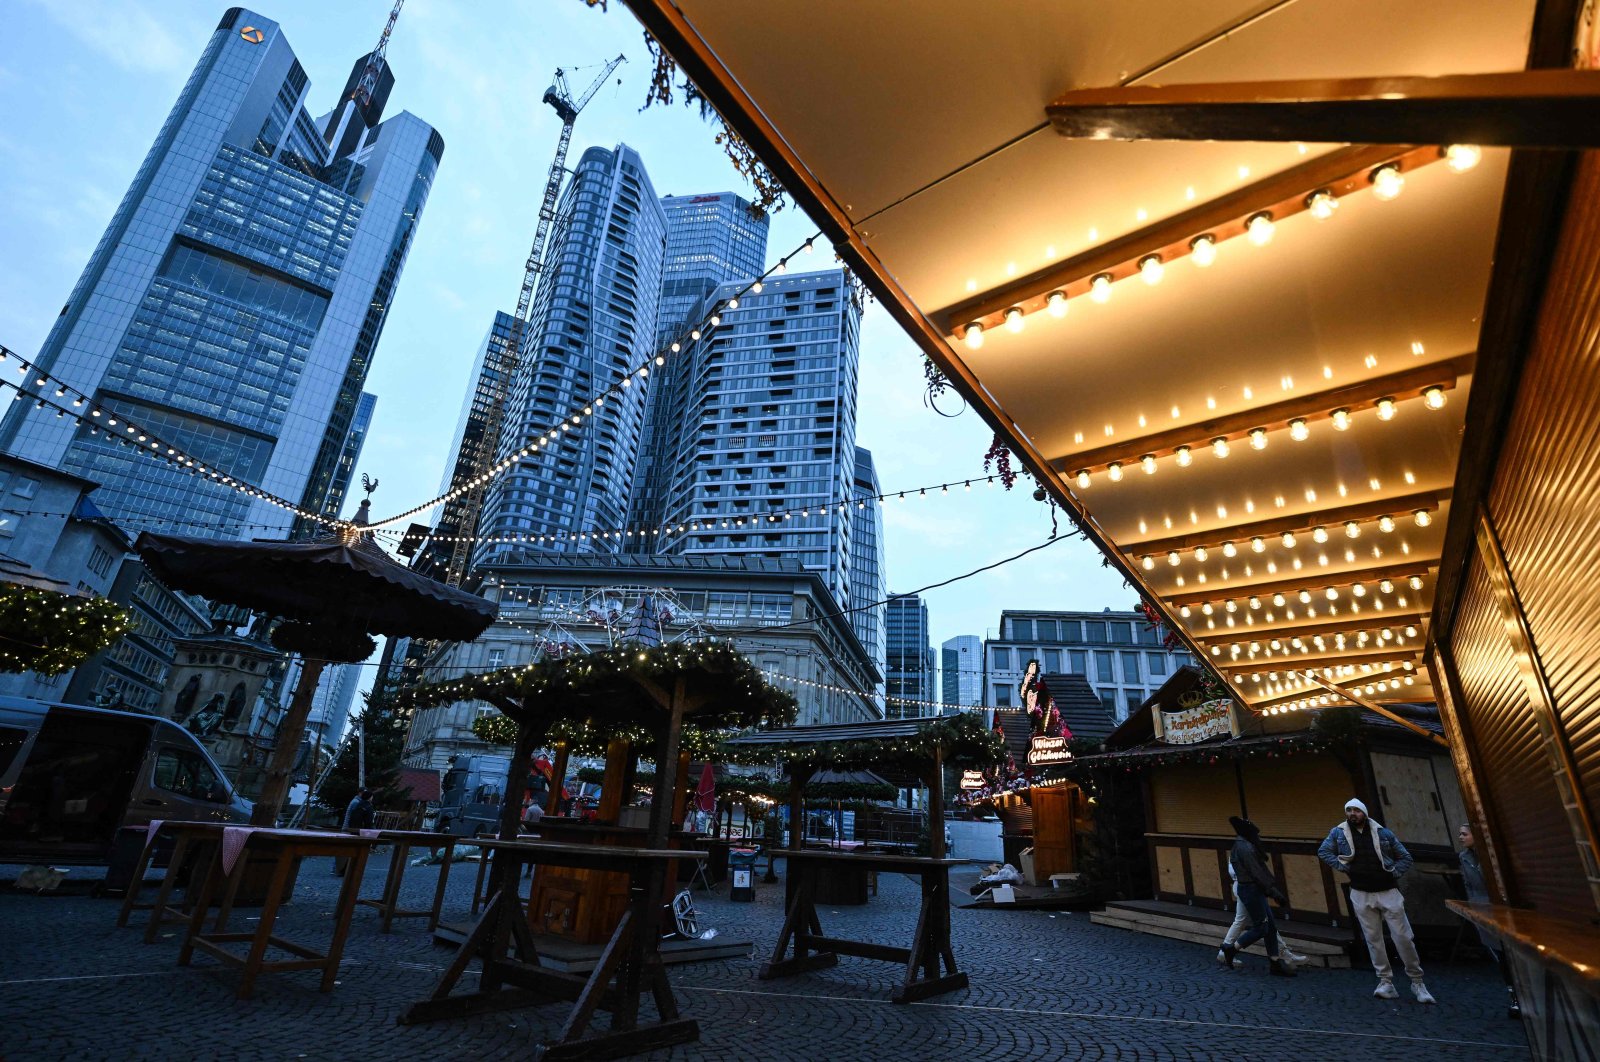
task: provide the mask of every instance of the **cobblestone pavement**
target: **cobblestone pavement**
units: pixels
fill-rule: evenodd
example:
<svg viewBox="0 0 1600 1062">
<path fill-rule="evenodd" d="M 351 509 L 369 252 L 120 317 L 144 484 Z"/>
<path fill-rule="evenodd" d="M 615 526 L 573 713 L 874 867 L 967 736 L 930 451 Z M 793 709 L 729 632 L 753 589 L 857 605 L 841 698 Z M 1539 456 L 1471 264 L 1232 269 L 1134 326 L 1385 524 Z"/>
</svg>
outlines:
<svg viewBox="0 0 1600 1062">
<path fill-rule="evenodd" d="M 732 904 L 720 893 L 695 895 L 702 923 L 753 945 L 751 957 L 671 968 L 682 1009 L 701 1023 L 700 1043 L 643 1057 L 658 1059 L 848 1060 L 1199 1059 L 1523 1059 L 1529 1056 L 1521 1027 L 1503 1016 L 1504 991 L 1488 963 L 1433 964 L 1427 980 L 1440 1005 L 1374 999 L 1371 972 L 1311 970 L 1293 980 L 1270 978 L 1258 953 L 1232 974 L 1214 965 L 1214 949 L 1092 925 L 1085 914 L 957 910 L 952 913 L 957 961 L 971 974 L 971 988 L 905 1007 L 887 1002 L 898 971 L 888 964 L 843 957 L 833 969 L 777 981 L 758 981 L 755 974 L 781 923 L 782 885 L 760 885 L 754 904 Z M 115 928 L 116 901 L 79 895 L 25 896 L 0 889 L 0 1061 L 112 1059 L 526 1059 L 534 1042 L 554 1032 L 566 1009 L 561 1004 L 421 1026 L 397 1027 L 397 1012 L 430 992 L 451 953 L 432 944 L 421 920 L 405 921 L 385 937 L 371 908 L 358 909 L 337 988 L 321 995 L 312 971 L 262 976 L 254 1000 L 235 1000 L 236 972 L 203 955 L 187 968 L 176 966 L 177 936 L 146 947 L 140 928 Z M 877 896 L 865 907 L 819 908 L 825 932 L 895 944 L 907 943 L 915 925 L 917 890 L 909 879 L 884 874 Z M 337 883 L 326 859 L 305 863 L 293 901 L 278 923 L 290 938 L 324 940 Z M 430 904 L 438 870 L 416 866 L 407 873 L 402 901 L 407 907 Z M 465 912 L 472 873 L 452 875 L 446 917 Z M 378 895 L 387 858 L 369 864 L 363 895 Z M 15 868 L 0 868 L 0 882 L 14 877 Z"/>
</svg>

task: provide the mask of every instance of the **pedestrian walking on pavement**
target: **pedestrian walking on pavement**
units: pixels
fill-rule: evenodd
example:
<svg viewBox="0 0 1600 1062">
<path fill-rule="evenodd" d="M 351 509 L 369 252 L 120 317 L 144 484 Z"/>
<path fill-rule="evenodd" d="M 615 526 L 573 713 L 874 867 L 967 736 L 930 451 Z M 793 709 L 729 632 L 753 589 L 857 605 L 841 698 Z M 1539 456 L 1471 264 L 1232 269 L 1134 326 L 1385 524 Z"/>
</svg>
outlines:
<svg viewBox="0 0 1600 1062">
<path fill-rule="evenodd" d="M 1464 823 L 1458 829 L 1458 839 L 1462 847 L 1458 854 L 1458 864 L 1462 875 L 1467 901 L 1474 903 L 1491 903 L 1486 879 L 1475 849 L 1476 838 L 1471 825 Z M 1479 926 L 1478 931 L 1481 942 L 1497 963 L 1508 992 L 1507 1016 L 1514 1019 L 1521 1018 L 1520 1004 L 1501 942 Z"/>
<path fill-rule="evenodd" d="M 372 801 L 372 790 L 363 788 L 351 801 L 346 810 L 343 821 L 343 828 L 348 831 L 372 828 L 375 820 L 375 810 Z M 333 872 L 335 876 L 344 876 L 347 860 L 343 858 L 336 858 Z"/>
<path fill-rule="evenodd" d="M 1318 857 L 1334 871 L 1349 875 L 1349 903 L 1361 928 L 1378 981 L 1374 996 L 1381 999 L 1398 999 L 1383 930 L 1386 923 L 1404 966 L 1416 1001 L 1423 1005 L 1437 1002 L 1424 984 L 1422 969 L 1398 881 L 1414 866 L 1412 856 L 1393 833 L 1371 818 L 1363 801 L 1353 798 L 1345 803 L 1345 821 L 1333 827 L 1318 849 Z"/>
<path fill-rule="evenodd" d="M 1223 963 L 1227 962 L 1225 949 L 1236 944 L 1238 939 L 1251 924 L 1251 918 L 1243 901 L 1239 898 L 1238 879 L 1230 858 L 1228 865 L 1230 888 L 1234 901 L 1234 921 L 1226 932 L 1217 953 L 1217 962 Z M 1297 967 L 1306 963 L 1308 959 L 1306 955 L 1294 952 L 1280 936 L 1280 956 L 1287 962 Z"/>
<path fill-rule="evenodd" d="M 1231 871 L 1236 880 L 1236 890 L 1239 901 L 1245 908 L 1252 925 L 1232 943 L 1224 943 L 1220 957 L 1223 966 L 1232 970 L 1235 954 L 1264 938 L 1272 975 L 1295 977 L 1294 967 L 1283 958 L 1275 922 L 1267 903 L 1269 897 L 1286 904 L 1287 899 L 1266 867 L 1265 854 L 1260 847 L 1260 830 L 1252 821 L 1235 816 L 1228 819 L 1237 834 L 1229 859 Z"/>
</svg>

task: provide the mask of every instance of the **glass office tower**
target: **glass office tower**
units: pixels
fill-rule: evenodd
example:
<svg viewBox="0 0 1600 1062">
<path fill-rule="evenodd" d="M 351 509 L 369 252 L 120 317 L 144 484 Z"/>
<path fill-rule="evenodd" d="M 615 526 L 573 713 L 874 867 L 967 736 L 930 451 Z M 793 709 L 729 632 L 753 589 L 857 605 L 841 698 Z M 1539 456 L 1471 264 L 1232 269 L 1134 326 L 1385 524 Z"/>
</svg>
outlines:
<svg viewBox="0 0 1600 1062">
<path fill-rule="evenodd" d="M 927 605 L 915 593 L 890 598 L 886 615 L 886 689 L 888 697 L 920 701 L 936 701 L 934 657 L 930 642 Z M 939 714 L 938 710 L 928 705 L 898 703 L 891 699 L 886 707 L 886 715 L 891 718 Z"/>
<path fill-rule="evenodd" d="M 850 575 L 851 623 L 861 643 L 881 673 L 885 671 L 886 563 L 882 510 L 878 500 L 881 489 L 870 451 L 858 446 L 855 450 L 854 495 L 856 503 L 852 508 Z"/>
<path fill-rule="evenodd" d="M 437 131 L 410 114 L 381 118 L 395 80 L 386 65 L 368 105 L 349 100 L 367 60 L 356 60 L 338 106 L 321 118 L 311 117 L 309 80 L 276 22 L 235 7 L 225 13 L 38 355 L 40 367 L 89 397 L 89 405 L 156 435 L 210 467 L 317 511 L 334 512 L 342 502 L 341 457 L 347 453 L 365 378 L 444 145 Z M 0 426 L 0 448 L 95 480 L 97 505 L 119 524 L 229 537 L 265 536 L 290 529 L 285 512 L 140 453 L 133 447 L 31 404 L 15 403 Z"/>
</svg>

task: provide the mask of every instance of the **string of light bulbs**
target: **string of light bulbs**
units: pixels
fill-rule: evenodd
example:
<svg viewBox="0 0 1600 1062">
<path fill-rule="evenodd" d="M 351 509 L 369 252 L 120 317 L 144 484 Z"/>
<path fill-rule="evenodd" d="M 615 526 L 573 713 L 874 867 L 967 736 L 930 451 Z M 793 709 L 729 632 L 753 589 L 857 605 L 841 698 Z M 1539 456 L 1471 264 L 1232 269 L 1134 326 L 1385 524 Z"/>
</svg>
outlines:
<svg viewBox="0 0 1600 1062">
<path fill-rule="evenodd" d="M 1312 618 L 1316 616 L 1315 603 L 1319 595 L 1329 603 L 1325 608 L 1329 615 L 1338 615 L 1338 608 L 1334 603 L 1342 598 L 1340 587 L 1346 587 L 1354 600 L 1349 603 L 1350 612 L 1360 612 L 1360 599 L 1368 596 L 1367 582 L 1372 576 L 1363 577 L 1360 573 L 1347 573 L 1320 587 L 1304 587 L 1273 592 L 1268 599 L 1254 593 L 1245 597 L 1243 607 L 1249 611 L 1265 611 L 1265 622 L 1274 622 L 1274 613 L 1266 609 L 1267 602 L 1284 610 L 1285 619 L 1297 620 L 1291 598 L 1306 606 L 1305 615 Z M 1230 616 L 1241 610 L 1240 598 L 1220 598 L 1200 602 L 1198 608 L 1187 602 L 1180 604 L 1178 610 L 1183 619 L 1191 618 L 1195 611 L 1206 617 L 1212 617 L 1219 609 Z M 1407 608 L 1408 598 L 1402 593 L 1397 593 L 1398 585 L 1393 578 L 1381 577 L 1374 582 L 1378 596 L 1396 595 L 1395 605 Z M 1425 584 L 1421 574 L 1403 576 L 1405 585 L 1414 591 L 1421 591 Z M 1381 597 L 1374 597 L 1371 606 L 1380 610 L 1385 607 Z M 1207 629 L 1216 629 L 1213 621 Z"/>
<path fill-rule="evenodd" d="M 397 514 L 372 522 L 368 528 L 379 528 L 394 524 L 456 499 L 504 475 L 525 459 L 535 455 L 579 427 L 609 400 L 622 397 L 637 378 L 642 381 L 648 378 L 651 368 L 665 366 L 668 355 L 678 355 L 687 344 L 698 341 L 722 324 L 722 314 L 737 310 L 742 296 L 762 293 L 766 282 L 787 272 L 790 260 L 797 256 L 813 254 L 815 241 L 822 235 L 818 232 L 809 237 L 793 251 L 726 300 L 716 303 L 698 323 L 685 329 L 649 357 L 620 375 L 587 400 L 571 407 L 557 423 L 536 433 L 526 445 L 510 453 L 476 476 L 431 499 Z"/>
<path fill-rule="evenodd" d="M 159 437 L 152 431 L 95 404 L 88 395 L 70 386 L 8 348 L 0 346 L 0 363 L 15 363 L 23 381 L 0 379 L 0 386 L 15 390 L 14 401 L 33 399 L 39 409 L 54 408 L 58 419 L 69 419 L 81 426 L 89 426 L 91 436 L 104 435 L 153 459 L 163 461 L 180 471 L 195 475 L 258 501 L 273 505 L 302 518 L 336 529 L 350 527 L 347 522 L 309 511 L 268 491 L 213 468 Z M 70 398 L 70 407 L 56 400 Z M 53 383 L 55 391 L 47 396 L 45 392 Z M 41 389 L 36 393 L 27 390 L 30 386 Z"/>
<path fill-rule="evenodd" d="M 983 348 L 987 330 L 1000 323 L 1011 334 L 1023 331 L 1029 317 L 1041 312 L 1057 320 L 1067 317 L 1073 300 L 1082 297 L 1101 305 L 1111 300 L 1114 283 L 1137 276 L 1147 285 L 1154 286 L 1161 282 L 1168 265 L 1185 257 L 1202 269 L 1215 263 L 1221 245 L 1241 237 L 1254 247 L 1264 247 L 1274 239 L 1276 223 L 1303 211 L 1322 223 L 1334 217 L 1343 197 L 1368 189 L 1382 202 L 1396 199 L 1405 188 L 1405 173 L 1441 160 L 1456 174 L 1472 170 L 1482 159 L 1482 150 L 1477 145 L 1457 145 L 1409 149 L 1379 164 L 1313 189 L 1304 196 L 1273 205 L 1270 209 L 1254 209 L 1179 241 L 1164 240 L 1161 246 L 1130 254 L 1128 258 L 1081 279 L 1070 279 L 1021 298 L 1010 305 L 967 321 L 956 329 L 969 351 Z"/>
<path fill-rule="evenodd" d="M 1370 642 L 1376 642 L 1380 646 L 1390 642 L 1402 647 L 1408 640 L 1418 636 L 1419 630 L 1414 622 L 1401 625 L 1383 626 L 1344 632 L 1283 637 L 1263 637 L 1259 640 L 1210 645 L 1207 650 L 1211 656 L 1220 657 L 1226 648 L 1230 661 L 1238 660 L 1242 656 L 1251 661 L 1259 656 L 1270 660 L 1295 654 L 1308 655 L 1313 651 L 1327 652 L 1330 639 L 1335 651 L 1343 652 L 1352 642 L 1357 650 L 1362 649 Z"/>
<path fill-rule="evenodd" d="M 1269 539 L 1291 549 L 1298 546 L 1303 535 L 1316 544 L 1326 544 L 1332 536 L 1326 523 L 1316 522 L 1316 514 L 1309 514 L 1301 525 L 1268 534 L 1257 534 L 1219 540 L 1207 545 L 1175 547 L 1166 551 L 1165 558 L 1169 566 L 1181 566 L 1184 552 L 1190 552 L 1196 562 L 1205 563 L 1213 550 L 1232 560 L 1244 547 L 1257 554 L 1266 552 Z M 1363 525 L 1370 525 L 1383 534 L 1393 533 L 1399 525 L 1394 513 L 1383 513 L 1375 516 L 1348 519 L 1341 522 L 1343 536 L 1352 540 L 1362 537 Z M 1412 522 L 1418 529 L 1431 526 L 1439 506 L 1438 500 L 1429 500 L 1408 511 Z M 1157 564 L 1155 555 L 1136 547 L 1128 551 L 1130 556 L 1136 555 L 1140 567 L 1147 571 L 1154 570 Z"/>
<path fill-rule="evenodd" d="M 1392 691 L 1397 692 L 1415 684 L 1415 664 L 1404 660 L 1397 665 L 1390 664 L 1383 667 L 1378 678 L 1364 683 L 1359 680 L 1352 686 L 1369 696 Z M 1259 710 L 1261 714 L 1276 715 L 1323 708 L 1334 703 L 1336 696 L 1329 691 L 1300 697 L 1290 701 L 1265 707 Z M 1340 669 L 1321 669 L 1322 678 L 1330 680 L 1353 677 L 1358 669 L 1350 664 Z M 1315 681 L 1306 677 L 1307 672 L 1288 672 L 1285 677 L 1299 678 L 1303 681 Z M 1364 666 L 1360 670 L 1368 677 L 1377 666 Z M 1396 665 L 1408 673 L 1398 676 L 1392 675 Z"/>
</svg>

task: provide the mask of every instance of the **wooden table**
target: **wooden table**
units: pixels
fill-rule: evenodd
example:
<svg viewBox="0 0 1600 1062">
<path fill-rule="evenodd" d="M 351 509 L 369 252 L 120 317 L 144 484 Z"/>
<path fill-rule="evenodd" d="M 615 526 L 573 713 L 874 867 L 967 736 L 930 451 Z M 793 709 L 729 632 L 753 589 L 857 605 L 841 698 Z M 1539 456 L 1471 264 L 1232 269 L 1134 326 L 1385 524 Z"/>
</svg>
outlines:
<svg viewBox="0 0 1600 1062">
<path fill-rule="evenodd" d="M 397 1020 L 404 1025 L 541 1004 L 553 998 L 574 1001 L 558 1036 L 537 1046 L 534 1057 L 547 1060 L 615 1058 L 699 1039 L 698 1022 L 682 1018 L 658 953 L 660 897 L 668 864 L 675 860 L 703 860 L 704 852 L 532 841 L 469 840 L 494 855 L 492 898 L 430 998 L 408 1007 Z M 543 968 L 517 887 L 523 864 L 535 866 L 617 871 L 629 876 L 629 903 L 588 977 Z M 478 992 L 452 997 L 451 992 L 474 958 L 482 963 Z M 639 1024 L 639 999 L 646 990 L 653 995 L 659 1021 Z M 608 1032 L 586 1035 L 596 1009 L 607 1009 L 612 1016 Z"/>
<path fill-rule="evenodd" d="M 212 870 L 214 849 L 220 844 L 224 823 L 165 820 L 153 823 L 129 884 L 116 923 L 125 927 L 133 910 L 148 910 L 152 912 L 144 937 L 144 943 L 155 943 L 160 926 L 169 923 L 183 923 L 189 920 L 196 900 L 204 890 L 203 876 Z M 174 846 L 167 869 L 152 903 L 140 903 L 137 898 L 144 884 L 144 877 L 156 853 L 157 839 L 164 835 L 174 838 Z M 183 905 L 171 906 L 171 894 L 186 863 L 193 857 L 194 863 Z"/>
<path fill-rule="evenodd" d="M 836 965 L 838 954 L 905 964 L 905 981 L 890 997 L 897 1003 L 907 1003 L 968 986 L 968 975 L 956 968 L 950 937 L 950 900 L 948 874 L 950 867 L 969 864 L 971 860 L 869 853 L 787 850 L 786 918 L 771 958 L 758 974 L 763 981 Z M 908 948 L 824 936 L 816 910 L 817 879 L 828 871 L 847 870 L 901 873 L 921 879 L 922 900 L 912 945 Z"/>
<path fill-rule="evenodd" d="M 453 848 L 454 838 L 430 831 L 396 830 L 381 829 L 360 831 L 361 837 L 392 845 L 391 859 L 381 898 L 360 898 L 355 903 L 376 908 L 381 914 L 381 932 L 390 933 L 393 919 L 420 917 L 430 919 L 430 929 L 436 924 L 437 906 L 427 909 L 404 909 L 399 906 L 399 894 L 407 864 L 407 858 L 413 846 L 436 849 L 442 846 Z M 436 901 L 442 900 L 444 878 L 442 877 L 436 892 Z"/>
<path fill-rule="evenodd" d="M 196 948 L 243 969 L 237 998 L 250 998 L 258 973 L 310 969 L 322 969 L 321 991 L 328 992 L 333 987 L 369 851 L 377 840 L 348 833 L 227 827 L 214 851 L 199 899 L 195 904 L 177 963 L 188 966 Z M 271 933 L 279 909 L 291 888 L 299 860 L 311 856 L 328 856 L 349 860 L 335 911 L 333 929 L 326 953 Z M 226 932 L 226 925 L 235 898 L 251 864 L 251 855 L 271 859 L 272 875 L 254 932 Z M 219 886 L 227 886 L 217 921 L 211 932 L 202 932 L 205 916 Z M 264 957 L 269 946 L 291 953 L 295 959 L 269 961 Z M 242 957 L 222 945 L 248 941 L 251 947 Z"/>
</svg>

